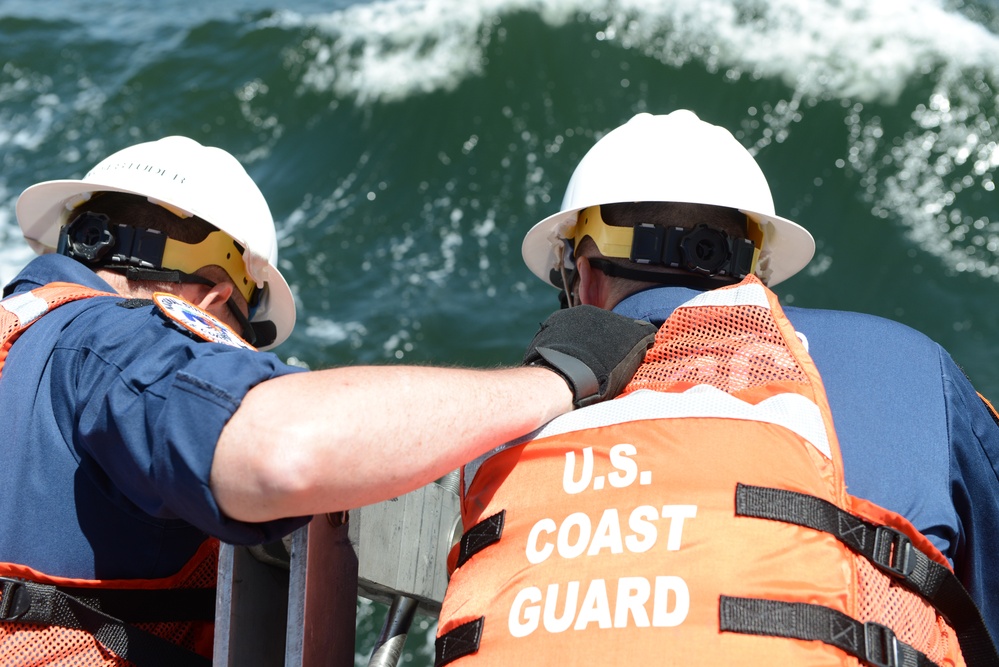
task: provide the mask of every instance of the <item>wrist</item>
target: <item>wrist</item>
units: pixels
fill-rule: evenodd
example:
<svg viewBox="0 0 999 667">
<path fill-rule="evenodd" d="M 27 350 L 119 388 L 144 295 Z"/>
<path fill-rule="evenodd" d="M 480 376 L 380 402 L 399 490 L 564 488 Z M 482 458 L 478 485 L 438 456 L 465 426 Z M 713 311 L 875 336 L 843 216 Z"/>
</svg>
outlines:
<svg viewBox="0 0 999 667">
<path fill-rule="evenodd" d="M 542 386 L 543 400 L 537 404 L 547 406 L 547 418 L 550 419 L 570 411 L 574 408 L 574 394 L 572 386 L 567 379 L 555 370 L 545 365 L 532 365 L 523 367 L 523 371 L 530 373 L 544 383 Z"/>
<path fill-rule="evenodd" d="M 544 368 L 554 373 L 561 378 L 568 388 L 573 406 L 578 407 L 599 394 L 600 390 L 600 382 L 591 368 L 578 359 L 560 351 L 545 347 L 539 347 L 534 350 L 540 358 L 533 361 L 531 365 Z"/>
</svg>

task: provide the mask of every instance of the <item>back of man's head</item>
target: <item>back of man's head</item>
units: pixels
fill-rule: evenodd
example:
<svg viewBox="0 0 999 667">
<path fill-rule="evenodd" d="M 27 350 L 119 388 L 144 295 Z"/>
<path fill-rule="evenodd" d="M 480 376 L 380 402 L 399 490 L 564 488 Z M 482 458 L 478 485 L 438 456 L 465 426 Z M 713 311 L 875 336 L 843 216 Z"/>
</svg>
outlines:
<svg viewBox="0 0 999 667">
<path fill-rule="evenodd" d="M 701 252 L 704 257 L 720 252 L 727 254 L 731 244 L 741 241 L 747 244 L 747 216 L 738 210 L 725 207 L 677 202 L 627 202 L 601 205 L 599 209 L 601 220 L 606 226 L 630 229 L 641 227 L 647 230 L 651 227 L 669 234 L 681 243 L 693 233 L 700 233 Z M 605 256 L 592 236 L 584 235 L 575 239 L 574 262 L 585 257 L 590 267 L 604 273 L 610 297 L 614 303 L 633 293 L 657 284 L 692 285 L 691 273 L 695 273 L 697 286 L 708 288 L 728 284 L 739 278 L 728 275 L 729 269 L 723 270 L 723 275 L 712 279 L 696 272 L 689 266 L 668 266 L 660 264 L 638 264 L 630 258 Z M 752 250 L 747 250 L 747 269 Z M 717 233 L 704 235 L 705 229 Z M 697 247 L 688 250 L 696 255 Z"/>
<path fill-rule="evenodd" d="M 745 237 L 746 215 L 735 209 L 711 205 L 680 202 L 627 202 L 605 204 L 600 207 L 604 221 L 609 225 L 627 227 L 632 227 L 643 223 L 663 227 L 678 227 L 690 229 L 704 224 L 736 237 Z"/>
</svg>

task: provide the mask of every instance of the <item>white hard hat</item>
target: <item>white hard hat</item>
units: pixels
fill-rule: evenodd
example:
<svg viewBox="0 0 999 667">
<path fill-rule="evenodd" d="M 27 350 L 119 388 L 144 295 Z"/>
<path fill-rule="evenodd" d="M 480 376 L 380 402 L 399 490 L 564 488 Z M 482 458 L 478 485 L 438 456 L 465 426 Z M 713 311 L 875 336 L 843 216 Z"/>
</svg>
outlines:
<svg viewBox="0 0 999 667">
<path fill-rule="evenodd" d="M 798 224 L 775 215 L 770 188 L 756 161 L 728 130 L 702 121 L 690 110 L 678 110 L 666 115 L 639 114 L 598 141 L 583 157 L 571 177 L 559 212 L 538 223 L 527 233 L 522 246 L 523 259 L 534 274 L 552 285 L 551 270 L 555 268 L 562 235 L 576 220 L 577 214 L 588 207 L 606 204 L 632 202 L 672 202 L 715 205 L 739 210 L 761 227 L 763 239 L 755 272 L 767 285 L 775 285 L 800 271 L 814 255 L 815 245 L 811 234 Z"/>
<path fill-rule="evenodd" d="M 17 200 L 16 211 L 18 222 L 30 246 L 39 254 L 55 252 L 61 226 L 66 223 L 71 210 L 97 192 L 113 191 L 141 195 L 155 203 L 205 220 L 230 236 L 245 249 L 243 257 L 247 273 L 261 291 L 260 302 L 251 318 L 252 322 L 270 322 L 276 327 L 276 338 L 265 349 L 278 345 L 290 335 L 296 320 L 295 300 L 288 284 L 277 268 L 277 242 L 274 222 L 264 196 L 237 159 L 222 149 L 203 145 L 187 137 L 173 136 L 155 141 L 137 144 L 118 151 L 101 161 L 80 180 L 59 180 L 43 182 L 27 188 Z"/>
</svg>

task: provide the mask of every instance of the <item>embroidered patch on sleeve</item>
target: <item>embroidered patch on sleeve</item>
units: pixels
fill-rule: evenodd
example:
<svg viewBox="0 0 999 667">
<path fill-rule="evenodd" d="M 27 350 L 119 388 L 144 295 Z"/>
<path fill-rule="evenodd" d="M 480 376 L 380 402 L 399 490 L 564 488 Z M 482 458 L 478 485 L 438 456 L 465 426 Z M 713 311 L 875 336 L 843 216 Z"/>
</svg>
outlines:
<svg viewBox="0 0 999 667">
<path fill-rule="evenodd" d="M 158 292 L 153 295 L 153 300 L 160 310 L 173 322 L 183 329 L 207 341 L 248 349 L 255 349 L 239 336 L 232 328 L 209 313 L 179 297 L 168 293 Z"/>
</svg>

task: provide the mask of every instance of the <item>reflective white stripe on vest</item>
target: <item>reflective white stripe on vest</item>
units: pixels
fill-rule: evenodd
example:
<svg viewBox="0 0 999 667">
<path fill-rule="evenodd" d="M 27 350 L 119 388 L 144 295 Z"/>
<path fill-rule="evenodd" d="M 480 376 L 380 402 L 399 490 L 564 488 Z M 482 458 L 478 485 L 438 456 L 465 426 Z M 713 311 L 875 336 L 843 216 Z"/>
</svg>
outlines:
<svg viewBox="0 0 999 667">
<path fill-rule="evenodd" d="M 831 459 L 831 449 L 820 408 L 810 400 L 796 393 L 787 393 L 774 396 L 752 405 L 710 385 L 699 385 L 680 393 L 668 393 L 649 390 L 638 390 L 626 396 L 571 412 L 555 419 L 530 435 L 507 444 L 477 459 L 465 466 L 466 491 L 479 467 L 490 457 L 504 449 L 537 439 L 618 424 L 654 419 L 701 418 L 726 418 L 768 423 L 783 427 L 800 436 L 827 457 Z"/>
<path fill-rule="evenodd" d="M 47 312 L 48 308 L 47 302 L 43 299 L 38 297 L 30 291 L 9 297 L 0 301 L 0 306 L 18 318 L 21 326 L 25 326 Z"/>
<path fill-rule="evenodd" d="M 681 305 L 680 308 L 710 306 L 717 307 L 722 306 L 727 307 L 750 306 L 756 306 L 769 309 L 770 305 L 764 287 L 760 284 L 753 283 L 730 289 L 716 289 L 703 292 Z"/>
</svg>

